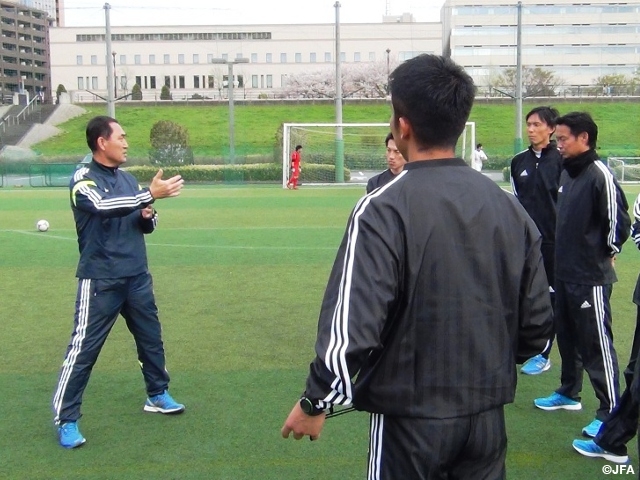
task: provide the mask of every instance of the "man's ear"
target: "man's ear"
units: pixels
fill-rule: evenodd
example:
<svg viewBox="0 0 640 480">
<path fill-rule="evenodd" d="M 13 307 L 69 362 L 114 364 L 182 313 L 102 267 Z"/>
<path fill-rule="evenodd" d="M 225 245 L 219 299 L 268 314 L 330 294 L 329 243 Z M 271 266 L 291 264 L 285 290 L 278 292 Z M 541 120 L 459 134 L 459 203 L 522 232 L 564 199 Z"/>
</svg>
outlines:
<svg viewBox="0 0 640 480">
<path fill-rule="evenodd" d="M 580 132 L 577 137 L 580 141 L 582 144 L 587 145 L 589 144 L 589 136 L 587 132 Z"/>
<path fill-rule="evenodd" d="M 398 120 L 399 124 L 399 128 L 400 136 L 401 139 L 406 139 L 410 137 L 412 132 L 412 129 L 410 124 L 406 118 L 407 117 L 400 117 Z"/>
<path fill-rule="evenodd" d="M 97 146 L 100 151 L 104 151 L 105 149 L 106 142 L 107 140 L 103 137 L 98 137 L 97 142 L 96 141 Z"/>
</svg>

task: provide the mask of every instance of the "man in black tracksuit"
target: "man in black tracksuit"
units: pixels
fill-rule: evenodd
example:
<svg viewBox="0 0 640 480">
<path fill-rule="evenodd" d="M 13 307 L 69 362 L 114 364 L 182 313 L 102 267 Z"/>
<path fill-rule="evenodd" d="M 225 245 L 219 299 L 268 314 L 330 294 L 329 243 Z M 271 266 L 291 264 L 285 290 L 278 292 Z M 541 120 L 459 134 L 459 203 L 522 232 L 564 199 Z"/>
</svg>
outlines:
<svg viewBox="0 0 640 480">
<path fill-rule="evenodd" d="M 595 150 L 597 138 L 597 126 L 587 113 L 573 112 L 557 119 L 556 136 L 559 150 L 564 158 L 564 165 L 559 192 L 556 237 L 556 319 L 558 347 L 562 360 L 561 385 L 551 396 L 534 400 L 535 405 L 544 410 L 581 410 L 580 395 L 582 387 L 583 365 L 588 374 L 600 404 L 594 420 L 582 430 L 584 435 L 595 437 L 601 424 L 616 406 L 619 398 L 619 376 L 617 356 L 613 345 L 610 300 L 612 285 L 617 280 L 613 262 L 631 232 L 626 198 L 615 178 L 606 166 L 599 160 Z"/>
<path fill-rule="evenodd" d="M 586 456 L 603 458 L 618 463 L 628 463 L 628 458 L 626 444 L 635 436 L 640 426 L 639 422 L 640 406 L 640 363 L 637 356 L 640 352 L 640 275 L 637 280 L 633 295 L 633 301 L 636 305 L 636 324 L 629 362 L 624 372 L 626 387 L 617 406 L 606 419 L 593 440 L 575 439 L 572 446 L 580 453 Z M 640 249 L 640 194 L 635 201 L 633 210 L 635 219 L 632 227 L 631 236 L 636 246 Z M 638 446 L 640 454 L 640 441 Z"/>
<path fill-rule="evenodd" d="M 529 147 L 515 156 L 511 161 L 510 175 L 513 192 L 534 221 L 542 236 L 542 245 L 541 249 L 548 281 L 550 286 L 551 303 L 554 304 L 556 207 L 562 164 L 562 158 L 551 136 L 555 130 L 555 121 L 559 115 L 557 110 L 547 106 L 533 108 L 526 116 L 527 134 L 531 143 Z M 528 360 L 521 369 L 522 373 L 533 375 L 542 373 L 550 368 L 549 356 L 552 344 L 550 340 L 548 347 L 542 352 Z"/>
<path fill-rule="evenodd" d="M 377 188 L 386 184 L 398 175 L 403 169 L 406 161 L 397 148 L 392 132 L 385 137 L 386 157 L 387 163 L 389 168 L 386 170 L 368 180 L 366 188 L 366 193 L 370 193 Z"/>
<path fill-rule="evenodd" d="M 86 442 L 77 426 L 83 393 L 101 349 L 119 314 L 123 315 L 135 341 L 148 396 L 144 411 L 164 413 L 178 413 L 184 410 L 184 405 L 176 403 L 168 393 L 169 376 L 165 368 L 165 358 L 151 276 L 148 269 L 144 235 L 153 232 L 157 221 L 157 214 L 151 205 L 156 199 L 178 196 L 184 182 L 179 175 L 163 181 L 161 170 L 157 173 L 148 188 L 141 188 L 133 176 L 118 167 L 126 161 L 127 142 L 123 128 L 113 118 L 101 116 L 90 120 L 86 130 L 87 142 L 93 154 L 93 162 L 76 171 L 70 183 L 70 199 L 77 230 L 80 258 L 76 273 L 78 284 L 73 332 L 66 354 L 53 400 L 54 422 L 58 427 L 59 443 L 66 448 L 75 448 Z"/>
<path fill-rule="evenodd" d="M 390 125 L 398 147 L 409 163 L 395 179 L 362 198 L 354 208 L 331 273 L 320 313 L 315 359 L 311 364 L 305 392 L 288 417 L 282 429 L 283 436 L 318 438 L 323 425 L 326 410 L 334 405 L 349 405 L 371 413 L 368 478 L 381 480 L 450 478 L 480 480 L 505 478 L 506 437 L 503 406 L 514 399 L 517 363 L 544 349 L 551 332 L 551 308 L 540 248 L 540 233 L 517 200 L 454 155 L 454 147 L 471 110 L 475 89 L 471 78 L 449 58 L 423 54 L 404 63 L 393 72 L 391 86 L 393 113 Z"/>
</svg>

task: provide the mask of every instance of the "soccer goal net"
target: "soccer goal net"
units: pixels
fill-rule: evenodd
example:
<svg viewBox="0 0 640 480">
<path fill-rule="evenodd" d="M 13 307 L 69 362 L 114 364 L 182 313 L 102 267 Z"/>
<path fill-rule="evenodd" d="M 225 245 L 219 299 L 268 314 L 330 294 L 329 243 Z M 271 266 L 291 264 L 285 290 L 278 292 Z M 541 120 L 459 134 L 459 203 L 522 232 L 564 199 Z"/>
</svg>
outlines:
<svg viewBox="0 0 640 480">
<path fill-rule="evenodd" d="M 608 157 L 607 163 L 610 169 L 615 175 L 619 182 L 640 182 L 640 157 Z"/>
<path fill-rule="evenodd" d="M 385 138 L 390 131 L 388 123 L 288 123 L 283 125 L 282 172 L 282 185 L 285 189 L 291 174 L 291 156 L 297 146 L 301 144 L 301 169 L 298 184 L 313 185 L 341 185 L 366 184 L 369 178 L 387 169 L 385 143 Z M 456 155 L 463 158 L 468 162 L 475 143 L 475 122 L 468 122 L 456 148 Z"/>
</svg>

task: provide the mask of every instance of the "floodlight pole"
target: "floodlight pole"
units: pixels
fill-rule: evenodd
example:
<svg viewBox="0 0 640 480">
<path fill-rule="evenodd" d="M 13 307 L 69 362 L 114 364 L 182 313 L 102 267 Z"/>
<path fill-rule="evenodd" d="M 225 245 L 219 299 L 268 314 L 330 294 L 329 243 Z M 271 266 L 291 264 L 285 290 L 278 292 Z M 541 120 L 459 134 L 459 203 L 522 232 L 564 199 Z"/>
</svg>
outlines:
<svg viewBox="0 0 640 480">
<path fill-rule="evenodd" d="M 341 5 L 337 0 L 334 5 L 335 9 L 335 22 L 336 64 L 335 68 L 336 80 L 335 108 L 336 116 L 336 123 L 340 125 L 343 121 L 342 112 L 342 96 L 341 73 L 341 67 L 340 26 L 340 21 L 339 12 Z M 338 184 L 344 182 L 344 154 L 343 131 L 342 126 L 336 127 L 335 152 L 336 156 L 335 165 L 335 180 Z"/>
<path fill-rule="evenodd" d="M 110 59 L 113 55 L 112 50 L 111 27 L 110 22 L 110 11 L 111 7 L 109 3 L 105 3 L 103 7 L 105 11 L 105 24 L 106 54 L 107 76 L 107 115 L 115 119 L 115 107 L 114 86 L 114 69 Z"/>
<path fill-rule="evenodd" d="M 234 60 L 230 60 L 223 58 L 214 58 L 210 61 L 215 64 L 226 64 L 228 67 L 228 85 L 229 119 L 229 164 L 235 164 L 235 130 L 234 107 L 234 82 L 233 65 L 240 63 L 249 63 L 249 58 L 237 58 Z"/>
</svg>

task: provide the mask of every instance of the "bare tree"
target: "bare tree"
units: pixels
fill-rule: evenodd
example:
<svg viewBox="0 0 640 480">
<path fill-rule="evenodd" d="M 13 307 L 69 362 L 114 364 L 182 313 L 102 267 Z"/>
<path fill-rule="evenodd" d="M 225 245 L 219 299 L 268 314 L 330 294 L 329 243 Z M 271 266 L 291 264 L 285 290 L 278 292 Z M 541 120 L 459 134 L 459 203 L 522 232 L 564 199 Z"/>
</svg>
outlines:
<svg viewBox="0 0 640 480">
<path fill-rule="evenodd" d="M 532 68 L 528 67 L 522 67 L 522 90 L 523 97 L 543 96 L 547 97 L 556 95 L 556 89 L 565 83 L 563 79 L 557 76 L 551 71 L 536 67 Z M 516 88 L 516 68 L 507 68 L 500 74 L 490 81 L 494 84 L 491 86 L 499 90 L 504 89 L 506 94 L 514 95 Z"/>
</svg>

